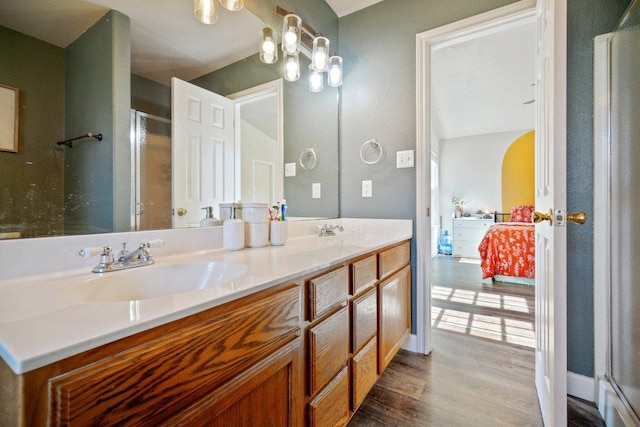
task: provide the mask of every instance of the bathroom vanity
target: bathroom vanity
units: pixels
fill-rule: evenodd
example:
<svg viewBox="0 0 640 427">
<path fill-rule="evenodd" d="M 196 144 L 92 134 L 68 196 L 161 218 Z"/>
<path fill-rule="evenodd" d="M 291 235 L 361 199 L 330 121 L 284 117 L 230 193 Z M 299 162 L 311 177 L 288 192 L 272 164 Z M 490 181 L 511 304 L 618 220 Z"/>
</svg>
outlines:
<svg viewBox="0 0 640 427">
<path fill-rule="evenodd" d="M 0 281 L 0 293 L 14 300 L 24 287 L 25 297 L 43 282 L 56 291 L 47 295 L 50 306 L 32 309 L 41 311 L 42 326 L 53 338 L 40 346 L 21 342 L 8 330 L 10 321 L 0 318 L 0 341 L 4 361 L 0 362 L 0 425 L 205 425 L 324 426 L 345 425 L 410 333 L 411 284 L 410 255 L 411 221 L 342 219 L 345 232 L 329 238 L 309 234 L 309 224 L 284 246 L 248 249 L 233 254 L 219 249 L 167 256 L 158 266 L 143 267 L 138 271 L 176 264 L 214 261 L 246 265 L 246 273 L 230 282 L 173 295 L 137 301 L 90 301 L 67 301 L 68 289 L 89 272 Z M 35 311 L 14 316 L 14 328 L 33 326 L 38 322 Z M 73 316 L 81 316 L 73 338 L 74 325 L 68 324 Z M 24 342 L 34 338 L 25 332 Z"/>
</svg>

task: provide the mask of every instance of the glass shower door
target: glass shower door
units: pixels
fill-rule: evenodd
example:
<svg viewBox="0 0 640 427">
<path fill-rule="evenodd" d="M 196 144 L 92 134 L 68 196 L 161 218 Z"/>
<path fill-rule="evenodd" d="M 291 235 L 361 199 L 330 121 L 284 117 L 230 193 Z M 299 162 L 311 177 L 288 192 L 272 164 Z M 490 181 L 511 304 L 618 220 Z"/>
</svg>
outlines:
<svg viewBox="0 0 640 427">
<path fill-rule="evenodd" d="M 611 252 L 610 359 L 609 374 L 611 382 L 624 403 L 636 417 L 636 423 L 640 417 L 640 265 L 640 222 L 636 216 L 640 211 L 640 193 L 637 188 L 640 183 L 640 68 L 640 1 L 636 0 L 629 8 L 612 38 L 611 47 Z"/>
<path fill-rule="evenodd" d="M 171 146 L 171 120 L 136 111 L 132 114 L 134 123 L 135 171 L 135 230 L 144 230 L 167 229 L 172 227 L 171 204 L 171 175 L 172 171 Z"/>
</svg>

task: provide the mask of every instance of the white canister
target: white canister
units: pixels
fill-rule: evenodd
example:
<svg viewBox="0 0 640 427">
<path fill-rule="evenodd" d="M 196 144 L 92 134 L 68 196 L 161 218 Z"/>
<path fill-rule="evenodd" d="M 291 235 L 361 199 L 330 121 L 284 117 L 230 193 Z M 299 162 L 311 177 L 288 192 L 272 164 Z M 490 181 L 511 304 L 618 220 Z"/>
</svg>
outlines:
<svg viewBox="0 0 640 427">
<path fill-rule="evenodd" d="M 237 251 L 244 248 L 245 244 L 245 223 L 240 219 L 226 219 L 223 224 L 223 247 L 229 251 Z"/>
<path fill-rule="evenodd" d="M 269 240 L 269 222 L 245 222 L 245 246 L 253 248 L 263 247 L 266 246 Z"/>
<path fill-rule="evenodd" d="M 269 221 L 269 211 L 267 203 L 242 203 L 242 219 L 246 222 L 261 223 Z"/>
<path fill-rule="evenodd" d="M 272 246 L 280 246 L 285 244 L 288 238 L 288 221 L 270 221 L 270 240 Z"/>
<path fill-rule="evenodd" d="M 224 221 L 231 218 L 243 219 L 242 210 L 242 203 L 219 203 L 220 215 L 220 220 Z M 233 215 L 235 211 L 235 217 Z"/>
</svg>

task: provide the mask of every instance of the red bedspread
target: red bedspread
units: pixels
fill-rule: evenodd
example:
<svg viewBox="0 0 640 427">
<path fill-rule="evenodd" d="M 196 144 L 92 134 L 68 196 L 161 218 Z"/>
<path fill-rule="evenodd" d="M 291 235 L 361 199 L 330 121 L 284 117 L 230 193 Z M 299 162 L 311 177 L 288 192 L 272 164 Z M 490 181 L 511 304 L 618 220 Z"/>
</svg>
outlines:
<svg viewBox="0 0 640 427">
<path fill-rule="evenodd" d="M 481 257 L 482 279 L 489 278 L 495 275 L 502 275 L 516 277 L 535 278 L 535 256 L 534 225 L 522 223 L 499 223 L 491 226 L 482 240 L 478 249 Z"/>
</svg>

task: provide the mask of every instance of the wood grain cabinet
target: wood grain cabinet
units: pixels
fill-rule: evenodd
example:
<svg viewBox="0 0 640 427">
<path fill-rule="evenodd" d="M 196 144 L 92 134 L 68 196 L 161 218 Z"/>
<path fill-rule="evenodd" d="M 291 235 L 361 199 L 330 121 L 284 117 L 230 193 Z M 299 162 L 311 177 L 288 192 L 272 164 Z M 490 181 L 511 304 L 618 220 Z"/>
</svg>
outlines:
<svg viewBox="0 0 640 427">
<path fill-rule="evenodd" d="M 341 426 L 347 423 L 410 333 L 410 247 L 406 241 L 353 259 L 308 277 L 303 277 L 99 347 L 21 375 L 16 375 L 0 360 L 0 425 L 25 426 L 111 425 L 166 426 Z"/>
</svg>

